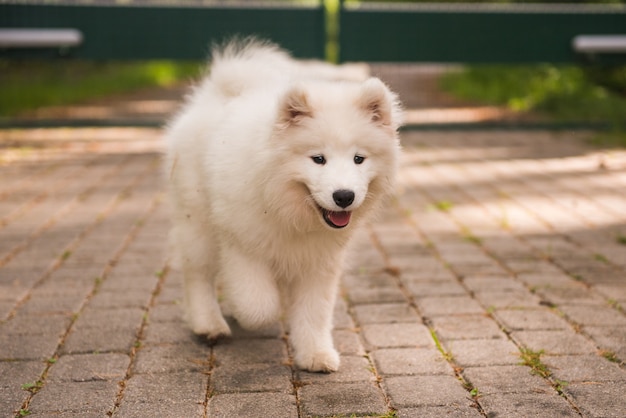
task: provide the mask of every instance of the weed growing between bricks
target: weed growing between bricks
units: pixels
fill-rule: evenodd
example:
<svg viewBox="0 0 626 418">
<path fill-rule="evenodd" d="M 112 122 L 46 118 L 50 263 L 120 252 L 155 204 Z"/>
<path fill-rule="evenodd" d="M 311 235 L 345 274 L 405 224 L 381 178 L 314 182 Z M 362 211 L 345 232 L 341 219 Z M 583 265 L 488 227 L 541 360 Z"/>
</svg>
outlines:
<svg viewBox="0 0 626 418">
<path fill-rule="evenodd" d="M 528 348 L 522 347 L 520 349 L 520 357 L 523 362 L 519 363 L 528 367 L 532 370 L 532 373 L 544 378 L 549 378 L 552 374 L 548 368 L 541 360 L 541 355 L 543 355 L 545 351 L 544 350 L 534 351 Z"/>
</svg>

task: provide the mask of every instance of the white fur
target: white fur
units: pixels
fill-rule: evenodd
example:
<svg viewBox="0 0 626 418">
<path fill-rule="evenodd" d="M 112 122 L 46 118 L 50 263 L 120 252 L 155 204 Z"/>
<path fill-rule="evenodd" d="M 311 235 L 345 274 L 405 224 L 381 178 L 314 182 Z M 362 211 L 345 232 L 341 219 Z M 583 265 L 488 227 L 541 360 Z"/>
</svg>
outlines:
<svg viewBox="0 0 626 418">
<path fill-rule="evenodd" d="M 230 44 L 214 52 L 210 73 L 188 100 L 186 107 L 170 125 L 166 135 L 166 169 L 173 222 L 171 236 L 174 258 L 184 275 L 186 316 L 193 332 L 213 338 L 230 335 L 230 330 L 222 315 L 216 296 L 216 286 L 220 285 L 234 316 L 243 327 L 256 328 L 268 325 L 286 314 L 297 367 L 312 371 L 335 371 L 340 360 L 332 341 L 332 316 L 346 245 L 353 232 L 392 190 L 399 147 L 397 136 L 399 108 L 395 95 L 381 82 L 374 78 L 358 82 L 345 80 L 346 69 L 319 63 L 312 65 L 296 61 L 275 46 L 254 41 Z M 339 211 L 332 194 L 341 189 L 354 191 L 354 200 L 346 209 L 352 212 L 350 223 L 344 229 L 331 228 L 323 219 L 321 209 Z M 324 155 L 327 164 L 316 164 L 310 157 Z M 355 164 L 354 155 L 366 157 L 362 164 Z"/>
</svg>

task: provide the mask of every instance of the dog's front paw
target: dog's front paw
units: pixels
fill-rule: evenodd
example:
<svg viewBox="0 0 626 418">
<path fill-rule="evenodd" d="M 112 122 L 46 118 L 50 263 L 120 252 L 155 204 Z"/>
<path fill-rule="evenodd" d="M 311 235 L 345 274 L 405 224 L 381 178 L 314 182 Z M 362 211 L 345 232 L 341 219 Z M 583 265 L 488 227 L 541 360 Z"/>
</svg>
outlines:
<svg viewBox="0 0 626 418">
<path fill-rule="evenodd" d="M 295 362 L 297 367 L 304 370 L 312 372 L 322 372 L 327 373 L 337 371 L 340 363 L 340 357 L 336 350 L 330 348 L 329 350 L 325 350 L 303 355 L 296 355 Z"/>
<path fill-rule="evenodd" d="M 230 328 L 226 322 L 223 318 L 218 318 L 220 319 L 213 322 L 206 320 L 190 320 L 190 326 L 194 334 L 201 336 L 206 336 L 207 340 L 214 341 L 231 336 L 231 332 Z"/>
</svg>

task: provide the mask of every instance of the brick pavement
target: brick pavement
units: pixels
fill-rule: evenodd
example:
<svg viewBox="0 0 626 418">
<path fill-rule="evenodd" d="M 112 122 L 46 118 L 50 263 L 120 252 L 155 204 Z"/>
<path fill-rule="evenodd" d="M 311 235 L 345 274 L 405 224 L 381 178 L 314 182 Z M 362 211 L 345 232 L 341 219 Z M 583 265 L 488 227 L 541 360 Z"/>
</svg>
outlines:
<svg viewBox="0 0 626 418">
<path fill-rule="evenodd" d="M 311 374 L 294 369 L 281 323 L 261 332 L 246 332 L 234 326 L 234 339 L 211 347 L 190 335 L 180 315 L 181 277 L 167 266 L 165 239 L 168 227 L 159 174 L 159 130 L 137 128 L 0 130 L 0 416 L 12 417 L 28 411 L 30 416 L 295 417 L 333 416 L 436 417 L 511 417 L 548 416 L 621 417 L 626 415 L 626 194 L 626 151 L 592 149 L 583 142 L 589 134 L 509 131 L 407 131 L 402 134 L 404 148 L 398 196 L 372 225 L 357 236 L 335 314 L 335 343 L 343 358 L 340 370 L 333 374 Z"/>
</svg>

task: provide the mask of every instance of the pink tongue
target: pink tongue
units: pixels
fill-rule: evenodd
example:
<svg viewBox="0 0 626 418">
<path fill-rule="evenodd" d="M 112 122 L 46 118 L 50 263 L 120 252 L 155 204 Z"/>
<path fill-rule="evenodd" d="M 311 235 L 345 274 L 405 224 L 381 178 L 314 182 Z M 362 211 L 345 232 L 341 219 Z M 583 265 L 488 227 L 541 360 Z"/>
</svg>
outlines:
<svg viewBox="0 0 626 418">
<path fill-rule="evenodd" d="M 340 212 L 329 211 L 328 213 L 328 217 L 333 224 L 339 227 L 343 227 L 347 225 L 350 221 L 351 216 L 351 212 L 344 211 Z"/>
</svg>

